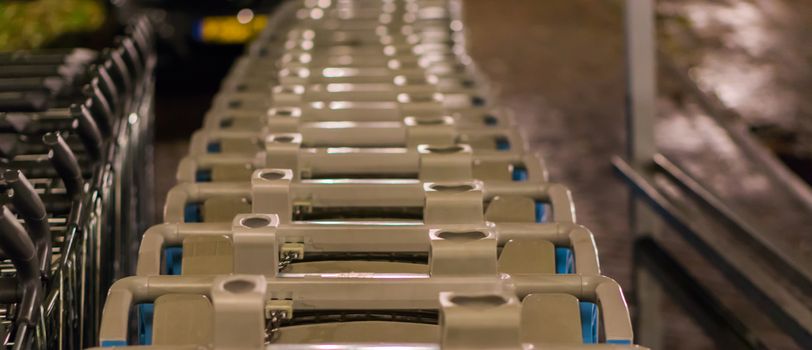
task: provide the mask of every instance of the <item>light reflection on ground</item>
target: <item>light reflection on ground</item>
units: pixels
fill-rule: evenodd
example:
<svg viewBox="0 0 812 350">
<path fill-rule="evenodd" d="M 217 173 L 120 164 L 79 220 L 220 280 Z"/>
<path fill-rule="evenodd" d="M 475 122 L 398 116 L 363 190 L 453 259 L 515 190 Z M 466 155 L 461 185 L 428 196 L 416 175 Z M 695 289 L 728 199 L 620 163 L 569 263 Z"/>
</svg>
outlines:
<svg viewBox="0 0 812 350">
<path fill-rule="evenodd" d="M 808 98 L 812 93 L 812 50 L 804 43 L 812 28 L 812 3 L 789 0 L 767 1 L 724 0 L 711 2 L 696 0 L 662 0 L 658 8 L 665 24 L 662 31 L 669 43 L 677 43 L 668 54 L 684 67 L 690 67 L 691 76 L 704 91 L 714 94 L 728 107 L 734 109 L 750 126 L 778 128 L 785 134 L 792 135 L 792 144 L 783 149 L 799 156 L 809 155 L 812 150 L 812 101 Z"/>
</svg>

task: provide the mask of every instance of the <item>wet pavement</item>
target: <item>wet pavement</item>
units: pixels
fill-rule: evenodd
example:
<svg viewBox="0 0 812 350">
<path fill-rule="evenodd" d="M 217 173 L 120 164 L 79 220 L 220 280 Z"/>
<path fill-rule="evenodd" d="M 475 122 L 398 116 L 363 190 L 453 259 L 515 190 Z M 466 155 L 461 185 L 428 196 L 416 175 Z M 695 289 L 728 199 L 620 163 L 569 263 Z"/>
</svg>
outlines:
<svg viewBox="0 0 812 350">
<path fill-rule="evenodd" d="M 661 16 L 661 39 L 670 57 L 689 74 L 690 78 L 707 94 L 720 102 L 748 127 L 757 137 L 808 183 L 812 183 L 812 101 L 808 97 L 812 91 L 812 47 L 803 44 L 811 30 L 812 2 L 796 0 L 747 1 L 741 0 L 708 1 L 685 0 L 667 0 L 658 2 Z"/>
<path fill-rule="evenodd" d="M 662 18 L 662 36 L 669 44 L 669 54 L 684 67 L 690 67 L 690 75 L 704 91 L 714 94 L 728 107 L 736 111 L 747 123 L 756 127 L 773 127 L 795 135 L 791 151 L 807 155 L 812 154 L 812 101 L 808 97 L 812 91 L 812 47 L 804 44 L 812 28 L 812 2 L 796 0 L 725 0 L 712 2 L 695 0 L 660 0 L 659 10 Z"/>
<path fill-rule="evenodd" d="M 749 1 L 731 0 L 710 2 L 685 0 L 660 1 L 660 40 L 667 59 L 697 87 L 714 108 L 709 108 L 693 98 L 674 98 L 685 95 L 678 84 L 662 91 L 661 112 L 663 120 L 658 126 L 659 147 L 717 195 L 743 219 L 784 254 L 804 268 L 812 267 L 812 212 L 803 196 L 808 195 L 808 186 L 786 187 L 786 183 L 803 184 L 787 172 L 790 182 L 776 180 L 775 173 L 767 170 L 729 131 L 753 138 L 755 147 L 765 146 L 784 158 L 808 163 L 812 142 L 812 102 L 808 97 L 812 92 L 812 51 L 803 39 L 812 29 L 812 3 L 797 1 Z M 725 284 L 723 279 L 703 276 L 702 282 L 717 291 L 724 304 L 734 311 L 772 348 L 796 348 L 765 315 Z M 717 229 L 717 240 L 725 244 L 736 244 L 735 236 L 726 236 L 723 229 Z M 809 165 L 799 166 L 792 164 L 809 181 Z M 693 270 L 701 277 L 706 271 L 693 258 Z M 760 253 L 743 248 L 755 261 Z"/>
<path fill-rule="evenodd" d="M 513 109 L 531 147 L 542 154 L 548 164 L 553 180 L 569 186 L 573 192 L 579 222 L 592 229 L 598 242 L 604 273 L 617 279 L 625 286 L 630 286 L 630 249 L 625 207 L 627 192 L 624 184 L 611 173 L 610 156 L 624 153 L 624 86 L 622 20 L 620 7 L 592 1 L 521 1 L 499 2 L 481 0 L 465 2 L 465 17 L 469 38 L 469 52 L 480 68 L 500 90 L 501 103 Z"/>
<path fill-rule="evenodd" d="M 808 114 L 812 75 L 809 71 L 809 49 L 799 38 L 812 22 L 802 22 L 786 1 L 666 1 L 660 1 L 661 48 L 676 71 L 662 69 L 657 134 L 659 148 L 728 204 L 741 217 L 768 236 L 776 245 L 806 266 L 812 266 L 812 236 L 809 232 L 812 217 L 800 202 L 743 151 L 706 107 L 688 91 L 698 86 L 700 91 L 733 112 L 752 130 L 778 130 L 780 135 L 793 134 L 791 144 L 781 137 L 783 149 L 802 153 L 810 134 Z M 621 1 L 522 1 L 500 2 L 469 0 L 465 2 L 470 54 L 490 79 L 500 87 L 501 102 L 514 109 L 533 149 L 544 154 L 553 179 L 571 187 L 576 203 L 579 222 L 590 228 L 596 237 L 604 273 L 619 280 L 627 291 L 631 285 L 630 235 L 627 220 L 626 187 L 616 179 L 608 163 L 611 156 L 625 153 L 623 31 Z M 797 348 L 787 337 L 718 273 L 689 246 L 667 230 L 664 238 L 670 251 L 711 289 L 773 348 Z M 670 299 L 664 302 L 666 349 L 714 348 L 713 344 Z M 795 4 L 794 9 L 810 9 L 809 4 Z"/>
<path fill-rule="evenodd" d="M 793 134 L 792 141 L 779 146 L 783 151 L 802 156 L 812 153 L 812 72 L 812 50 L 801 38 L 812 30 L 812 3 L 797 1 L 752 1 L 730 0 L 713 2 L 684 0 L 661 1 L 660 8 L 663 17 L 661 36 L 666 44 L 667 55 L 706 93 L 717 99 L 746 125 L 755 130 L 775 130 L 782 135 Z M 798 229 L 812 225 L 812 212 L 804 209 L 805 203 L 797 198 L 794 192 L 779 185 L 764 170 L 742 159 L 747 157 L 711 118 L 699 118 L 706 110 L 694 110 L 687 113 L 693 120 L 668 117 L 660 126 L 661 146 L 667 151 L 679 155 L 698 177 L 750 222 L 762 231 L 770 233 L 779 246 L 807 266 L 812 266 L 812 237 L 809 230 Z M 669 97 L 679 92 L 663 91 Z"/>
</svg>

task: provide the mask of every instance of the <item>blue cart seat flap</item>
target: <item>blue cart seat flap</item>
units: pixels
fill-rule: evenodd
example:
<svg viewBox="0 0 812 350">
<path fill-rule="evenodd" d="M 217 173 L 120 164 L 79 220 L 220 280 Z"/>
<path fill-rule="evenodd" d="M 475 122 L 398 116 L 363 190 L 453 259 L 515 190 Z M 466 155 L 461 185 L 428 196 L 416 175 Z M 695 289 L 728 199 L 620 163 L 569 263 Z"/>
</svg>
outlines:
<svg viewBox="0 0 812 350">
<path fill-rule="evenodd" d="M 105 340 L 107 341 L 102 341 L 100 345 L 102 347 L 124 347 L 128 345 L 126 341 L 124 340 Z"/>
<path fill-rule="evenodd" d="M 180 275 L 182 267 L 182 247 L 169 247 L 164 250 L 164 255 L 166 263 L 165 268 L 164 274 L 169 275 Z"/>
<path fill-rule="evenodd" d="M 184 210 L 184 222 L 202 222 L 202 218 L 200 213 L 201 209 L 201 205 L 198 203 L 190 203 L 192 204 L 187 204 Z"/>
<path fill-rule="evenodd" d="M 582 334 L 584 343 L 591 344 L 598 342 L 598 308 L 596 304 L 589 302 L 580 302 L 580 309 L 582 328 Z"/>
<path fill-rule="evenodd" d="M 556 269 L 556 274 L 571 274 L 575 273 L 574 268 L 574 257 L 571 249 L 566 247 L 556 247 L 555 251 Z"/>
<path fill-rule="evenodd" d="M 535 205 L 535 220 L 537 223 L 541 223 L 546 221 L 547 219 L 547 214 L 548 208 L 547 204 L 544 203 L 536 200 Z"/>
<path fill-rule="evenodd" d="M 511 145 L 507 138 L 501 137 L 496 139 L 496 146 L 497 150 L 503 151 L 510 150 Z"/>
<path fill-rule="evenodd" d="M 512 175 L 512 180 L 515 181 L 526 181 L 528 178 L 528 172 L 526 168 L 519 166 L 513 168 Z"/>
<path fill-rule="evenodd" d="M 203 42 L 203 19 L 198 19 L 193 23 L 192 27 L 192 35 L 193 39 L 199 42 Z"/>
<path fill-rule="evenodd" d="M 212 174 L 211 170 L 205 169 L 201 170 L 197 170 L 195 174 L 195 181 L 198 182 L 211 182 L 212 180 Z"/>
<path fill-rule="evenodd" d="M 207 144 L 207 152 L 210 153 L 220 153 L 221 151 L 221 144 L 218 142 L 211 142 Z"/>
<path fill-rule="evenodd" d="M 608 339 L 607 338 L 606 343 L 611 344 L 626 345 L 630 345 L 633 343 L 629 340 L 623 339 Z"/>
<path fill-rule="evenodd" d="M 151 303 L 147 303 L 143 304 L 139 304 L 137 308 L 137 312 L 138 336 L 139 345 L 150 345 L 152 340 L 152 326 L 154 309 L 154 305 Z"/>
</svg>

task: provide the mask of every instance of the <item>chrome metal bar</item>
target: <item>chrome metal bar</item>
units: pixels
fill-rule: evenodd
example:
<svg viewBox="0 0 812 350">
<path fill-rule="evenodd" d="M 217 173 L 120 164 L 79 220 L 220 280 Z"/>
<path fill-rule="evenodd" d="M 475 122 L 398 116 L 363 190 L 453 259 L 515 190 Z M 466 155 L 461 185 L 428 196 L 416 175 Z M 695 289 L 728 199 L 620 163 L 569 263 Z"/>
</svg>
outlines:
<svg viewBox="0 0 812 350">
<path fill-rule="evenodd" d="M 648 164 L 656 151 L 656 141 L 654 135 L 654 126 L 656 122 L 657 77 L 655 13 L 655 0 L 625 0 L 625 21 L 627 97 L 626 121 L 627 125 L 627 155 L 634 164 Z M 642 344 L 656 348 L 663 348 L 663 331 L 662 316 L 660 311 L 661 299 L 660 289 L 650 283 L 648 278 L 635 279 L 636 321 L 638 338 Z M 657 234 L 658 224 L 656 216 L 632 193 L 629 205 L 629 222 L 633 236 L 639 237 Z"/>
<path fill-rule="evenodd" d="M 812 293 L 812 271 L 806 266 L 798 262 L 796 258 L 784 252 L 770 240 L 767 234 L 759 231 L 747 223 L 717 197 L 666 157 L 660 153 L 654 156 L 654 162 L 662 172 L 668 176 L 685 191 L 698 201 L 706 208 L 716 214 L 719 219 L 724 221 L 729 228 L 736 231 L 738 238 L 744 239 L 753 244 L 768 257 L 767 261 L 776 265 L 776 269 L 783 272 L 782 276 L 791 280 L 793 284 L 797 286 L 798 290 L 807 294 Z"/>
<path fill-rule="evenodd" d="M 774 280 L 774 275 L 761 270 L 761 266 L 754 262 L 752 256 L 737 250 L 736 246 L 719 238 L 716 232 L 705 232 L 695 227 L 695 221 L 683 212 L 653 185 L 650 174 L 632 166 L 621 158 L 615 157 L 612 161 L 615 168 L 634 190 L 639 195 L 670 225 L 707 260 L 715 266 L 745 295 L 801 346 L 812 343 L 812 311 L 806 303 L 782 288 Z"/>
<path fill-rule="evenodd" d="M 703 287 L 665 250 L 651 237 L 644 237 L 637 240 L 634 245 L 634 264 L 640 267 L 640 272 L 648 274 L 661 284 L 668 295 L 676 299 L 681 307 L 701 326 L 710 339 L 721 349 L 767 349 L 763 342 L 750 330 L 743 325 L 728 308 L 709 291 Z"/>
</svg>

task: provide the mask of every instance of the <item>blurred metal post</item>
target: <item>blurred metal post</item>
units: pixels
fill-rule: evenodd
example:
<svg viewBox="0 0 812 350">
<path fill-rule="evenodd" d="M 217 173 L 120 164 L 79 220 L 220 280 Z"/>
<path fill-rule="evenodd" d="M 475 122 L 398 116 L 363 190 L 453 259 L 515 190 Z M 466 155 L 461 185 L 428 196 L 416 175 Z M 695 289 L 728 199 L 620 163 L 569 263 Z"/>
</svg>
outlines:
<svg viewBox="0 0 812 350">
<path fill-rule="evenodd" d="M 657 91 L 655 5 L 653 0 L 625 0 L 626 69 L 627 73 L 627 119 L 628 158 L 634 166 L 644 167 L 651 163 L 656 151 L 654 128 L 656 120 L 656 111 Z M 643 269 L 633 267 L 634 281 L 634 295 L 636 303 L 636 336 L 639 344 L 658 350 L 663 347 L 661 307 L 662 291 L 656 280 Z M 646 236 L 653 236 L 657 230 L 657 217 L 648 207 L 632 194 L 630 198 L 630 226 L 635 239 Z"/>
<path fill-rule="evenodd" d="M 627 119 L 629 136 L 628 151 L 631 163 L 638 166 L 651 162 L 656 151 L 654 136 L 654 126 L 656 114 L 657 85 L 656 80 L 656 52 L 654 6 L 654 0 L 626 0 L 625 17 L 627 80 Z"/>
</svg>

